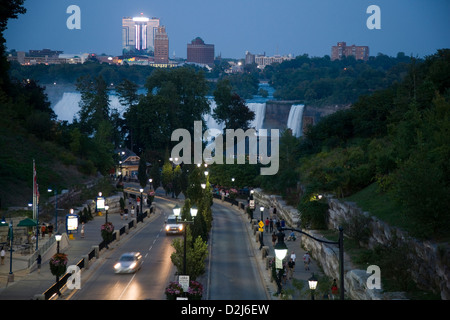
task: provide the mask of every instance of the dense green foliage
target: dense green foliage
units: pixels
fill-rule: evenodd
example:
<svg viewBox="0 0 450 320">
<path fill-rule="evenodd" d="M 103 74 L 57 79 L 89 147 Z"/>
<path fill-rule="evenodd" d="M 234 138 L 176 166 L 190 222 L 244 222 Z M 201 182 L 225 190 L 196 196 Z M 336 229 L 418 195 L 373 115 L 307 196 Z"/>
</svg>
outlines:
<svg viewBox="0 0 450 320">
<path fill-rule="evenodd" d="M 274 97 L 289 100 L 300 100 L 307 104 L 316 105 L 344 104 L 353 103 L 362 95 L 371 93 L 379 89 L 383 89 L 392 84 L 400 82 L 403 78 L 407 71 L 408 65 L 411 59 L 400 52 L 395 58 L 380 54 L 375 57 L 370 57 L 367 62 L 356 60 L 352 57 L 331 61 L 329 56 L 321 57 L 311 57 L 307 55 L 297 56 L 295 59 L 278 64 L 267 66 L 260 76 L 266 77 L 275 89 Z"/>
<path fill-rule="evenodd" d="M 450 225 L 450 216 L 447 209 L 450 205 L 450 168 L 448 162 L 450 154 L 450 50 L 440 50 L 435 54 L 428 57 L 423 62 L 413 61 L 408 67 L 409 71 L 402 82 L 359 98 L 350 108 L 325 117 L 316 125 L 310 128 L 305 137 L 301 138 L 296 151 L 299 155 L 296 164 L 290 166 L 291 173 L 295 169 L 298 174 L 297 179 L 306 185 L 308 192 L 330 192 L 339 197 L 345 197 L 355 193 L 376 181 L 378 190 L 398 203 L 402 215 L 410 221 L 411 232 L 420 237 L 430 236 L 443 238 Z M 284 188 L 277 188 L 276 184 L 267 183 L 289 171 L 280 164 L 280 171 L 275 177 L 264 179 L 263 186 L 283 192 Z M 283 149 L 283 140 L 279 150 Z M 280 163 L 282 154 L 280 150 Z"/>
</svg>

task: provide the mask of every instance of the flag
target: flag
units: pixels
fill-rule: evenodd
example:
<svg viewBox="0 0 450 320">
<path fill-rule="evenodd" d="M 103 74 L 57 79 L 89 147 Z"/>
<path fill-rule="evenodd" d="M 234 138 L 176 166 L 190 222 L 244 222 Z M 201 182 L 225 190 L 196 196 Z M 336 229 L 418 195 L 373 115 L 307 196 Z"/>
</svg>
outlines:
<svg viewBox="0 0 450 320">
<path fill-rule="evenodd" d="M 36 219 L 37 208 L 39 201 L 39 194 L 37 180 L 37 175 L 36 171 L 35 162 L 33 158 L 33 219 Z"/>
</svg>

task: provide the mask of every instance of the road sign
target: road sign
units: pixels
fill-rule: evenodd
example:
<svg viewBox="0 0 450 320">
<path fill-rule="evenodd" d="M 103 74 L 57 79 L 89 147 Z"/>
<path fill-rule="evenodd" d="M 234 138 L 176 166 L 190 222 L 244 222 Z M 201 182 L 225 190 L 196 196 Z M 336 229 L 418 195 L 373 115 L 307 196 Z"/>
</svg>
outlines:
<svg viewBox="0 0 450 320">
<path fill-rule="evenodd" d="M 263 228 L 259 228 L 258 230 L 259 232 L 263 232 L 265 230 Z"/>
<path fill-rule="evenodd" d="M 187 292 L 189 287 L 189 275 L 179 275 L 179 277 L 178 281 L 181 286 L 182 287 L 184 292 Z"/>
<path fill-rule="evenodd" d="M 255 209 L 255 200 L 250 200 L 249 203 L 250 209 L 253 209 L 251 210 Z"/>
<path fill-rule="evenodd" d="M 264 224 L 261 220 L 258 224 L 260 228 L 263 228 L 264 226 Z"/>
</svg>

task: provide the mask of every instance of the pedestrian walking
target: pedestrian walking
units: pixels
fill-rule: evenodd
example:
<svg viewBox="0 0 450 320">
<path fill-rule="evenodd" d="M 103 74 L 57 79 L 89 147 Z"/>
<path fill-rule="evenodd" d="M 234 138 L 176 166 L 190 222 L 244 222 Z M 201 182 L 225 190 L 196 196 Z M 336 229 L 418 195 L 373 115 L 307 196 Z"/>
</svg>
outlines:
<svg viewBox="0 0 450 320">
<path fill-rule="evenodd" d="M 283 217 L 280 222 L 281 226 L 281 228 L 285 228 L 285 221 Z"/>
<path fill-rule="evenodd" d="M 6 254 L 4 249 L 2 246 L 1 253 L 1 264 L 4 265 L 5 254 Z"/>
<path fill-rule="evenodd" d="M 132 205 L 131 210 L 131 216 L 133 219 L 135 212 L 135 207 L 136 206 Z"/>
<path fill-rule="evenodd" d="M 84 238 L 85 232 L 85 224 L 86 223 L 82 222 L 81 227 L 81 238 Z"/>
<path fill-rule="evenodd" d="M 294 251 L 292 251 L 291 254 L 290 258 L 292 259 L 295 264 L 296 256 L 296 255 Z"/>
<path fill-rule="evenodd" d="M 125 208 L 124 211 L 124 216 L 127 221 L 128 218 L 128 208 Z"/>
<path fill-rule="evenodd" d="M 295 262 L 291 259 L 293 258 L 290 258 L 288 263 L 289 279 L 292 279 L 293 278 L 293 274 L 295 265 Z"/>
<path fill-rule="evenodd" d="M 270 221 L 268 217 L 267 216 L 265 222 L 266 232 L 269 232 L 269 227 Z"/>
<path fill-rule="evenodd" d="M 275 232 L 273 232 L 272 235 L 272 243 L 274 247 L 277 240 L 277 237 Z"/>
<path fill-rule="evenodd" d="M 306 271 L 310 270 L 310 266 L 309 268 L 310 260 L 311 262 L 310 256 L 308 252 L 306 252 L 303 257 L 304 265 Z"/>
<path fill-rule="evenodd" d="M 339 292 L 338 287 L 336 281 L 336 279 L 334 279 L 331 287 L 332 299 L 335 299 L 335 296 L 336 298 Z"/>
<path fill-rule="evenodd" d="M 40 273 L 41 267 L 42 258 L 40 254 L 39 254 L 36 260 L 37 261 L 37 265 L 38 273 Z"/>
</svg>

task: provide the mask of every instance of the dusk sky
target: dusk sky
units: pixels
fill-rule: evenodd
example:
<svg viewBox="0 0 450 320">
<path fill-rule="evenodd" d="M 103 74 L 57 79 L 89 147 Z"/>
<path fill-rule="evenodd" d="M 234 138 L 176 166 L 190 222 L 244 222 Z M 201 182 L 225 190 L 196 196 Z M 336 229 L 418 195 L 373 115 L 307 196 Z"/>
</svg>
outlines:
<svg viewBox="0 0 450 320">
<path fill-rule="evenodd" d="M 122 17 L 137 16 L 141 13 L 148 17 L 158 17 L 169 35 L 169 57 L 173 57 L 174 52 L 177 57 L 186 58 L 187 43 L 199 36 L 207 43 L 215 44 L 215 55 L 225 58 L 244 58 L 246 52 L 269 55 L 306 54 L 320 57 L 331 54 L 331 47 L 341 40 L 351 44 L 369 46 L 371 56 L 381 53 L 394 56 L 399 52 L 421 57 L 435 53 L 437 49 L 450 47 L 450 1 L 445 0 L 260 0 L 96 0 L 26 0 L 24 5 L 28 12 L 15 20 L 9 20 L 8 27 L 5 33 L 7 49 L 22 51 L 47 48 L 54 50 L 61 50 L 65 53 L 90 53 L 120 55 L 122 51 Z M 66 11 L 70 5 L 77 5 L 81 10 L 81 30 L 69 30 L 65 24 L 70 15 Z M 381 12 L 381 29 L 369 30 L 365 23 L 371 14 L 365 12 L 370 5 L 377 5 Z"/>
</svg>

